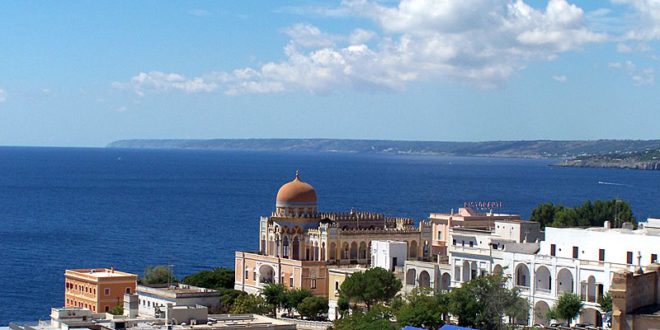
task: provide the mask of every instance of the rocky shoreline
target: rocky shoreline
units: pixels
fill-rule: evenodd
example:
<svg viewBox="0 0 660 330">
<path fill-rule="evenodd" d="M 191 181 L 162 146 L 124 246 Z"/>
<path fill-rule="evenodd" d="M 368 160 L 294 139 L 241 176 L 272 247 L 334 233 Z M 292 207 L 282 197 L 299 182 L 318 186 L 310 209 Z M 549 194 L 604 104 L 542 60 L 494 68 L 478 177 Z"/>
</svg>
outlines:
<svg viewBox="0 0 660 330">
<path fill-rule="evenodd" d="M 565 160 L 558 165 L 564 167 L 579 167 L 602 168 L 636 169 L 639 170 L 660 170 L 660 160 L 643 161 L 622 159 L 568 159 L 570 160 Z"/>
</svg>

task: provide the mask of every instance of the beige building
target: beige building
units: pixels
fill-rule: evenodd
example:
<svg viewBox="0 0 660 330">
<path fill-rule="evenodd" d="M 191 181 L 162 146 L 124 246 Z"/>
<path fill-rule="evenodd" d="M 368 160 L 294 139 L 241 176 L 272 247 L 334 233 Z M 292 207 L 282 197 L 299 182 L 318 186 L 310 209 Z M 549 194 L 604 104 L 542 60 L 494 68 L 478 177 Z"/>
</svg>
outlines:
<svg viewBox="0 0 660 330">
<path fill-rule="evenodd" d="M 65 307 L 76 307 L 88 309 L 95 313 L 100 312 L 107 312 L 118 305 L 123 305 L 124 294 L 131 294 L 135 293 L 138 276 L 133 274 L 118 271 L 113 268 L 98 268 L 94 269 L 77 269 L 65 271 Z"/>
<path fill-rule="evenodd" d="M 317 211 L 317 197 L 315 189 L 296 174 L 294 180 L 282 186 L 277 193 L 275 209 L 270 216 L 261 218 L 259 229 L 259 251 L 255 253 L 238 251 L 235 255 L 235 269 L 236 273 L 235 288 L 251 293 L 257 293 L 267 283 L 280 283 L 290 288 L 305 288 L 318 295 L 328 296 L 328 268 L 349 265 L 369 265 L 371 256 L 371 240 L 393 240 L 405 242 L 408 248 L 408 258 L 417 259 L 430 259 L 431 237 L 431 226 L 426 220 L 415 226 L 413 219 L 407 218 L 386 217 L 382 214 L 368 212 L 326 213 Z"/>
<path fill-rule="evenodd" d="M 470 208 L 465 207 L 460 209 L 455 213 L 452 208 L 451 213 L 430 213 L 428 221 L 432 226 L 432 255 L 447 256 L 447 249 L 451 242 L 449 235 L 449 229 L 453 227 L 472 228 L 487 229 L 494 228 L 494 221 L 511 220 L 521 220 L 519 215 L 507 214 L 498 214 L 490 212 L 486 213 L 478 212 Z"/>
<path fill-rule="evenodd" d="M 332 268 L 328 270 L 329 285 L 328 288 L 328 304 L 329 308 L 328 313 L 328 318 L 331 322 L 339 317 L 338 301 L 339 299 L 341 286 L 346 279 L 353 274 L 357 272 L 361 272 L 366 270 L 366 268 L 351 267 L 353 268 Z"/>
<path fill-rule="evenodd" d="M 619 272 L 614 274 L 610 291 L 612 298 L 612 329 L 617 330 L 646 329 L 660 329 L 660 264 L 655 263 L 647 267 L 646 272 L 639 272 L 635 273 L 627 271 Z"/>
</svg>

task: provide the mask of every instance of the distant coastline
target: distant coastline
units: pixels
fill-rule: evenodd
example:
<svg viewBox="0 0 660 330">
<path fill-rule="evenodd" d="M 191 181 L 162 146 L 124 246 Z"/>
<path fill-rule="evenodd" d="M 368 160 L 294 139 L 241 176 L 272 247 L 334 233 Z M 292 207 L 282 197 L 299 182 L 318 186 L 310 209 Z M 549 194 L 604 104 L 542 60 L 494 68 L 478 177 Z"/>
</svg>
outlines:
<svg viewBox="0 0 660 330">
<path fill-rule="evenodd" d="M 660 160 L 651 159 L 641 160 L 631 156 L 660 150 L 660 140 L 569 140 L 565 141 L 549 140 L 458 142 L 426 141 L 368 140 L 330 139 L 218 139 L 200 140 L 178 139 L 135 139 L 133 140 L 121 140 L 110 143 L 107 148 L 154 149 L 223 150 L 230 151 L 294 151 L 317 152 L 372 153 L 401 155 L 419 155 L 536 158 L 558 159 L 558 166 L 579 167 L 606 167 L 656 170 L 660 169 Z"/>
<path fill-rule="evenodd" d="M 618 168 L 625 169 L 658 170 L 660 170 L 660 149 L 649 150 L 634 152 L 605 154 L 586 156 L 581 156 L 565 160 L 559 166 L 578 167 Z"/>
</svg>

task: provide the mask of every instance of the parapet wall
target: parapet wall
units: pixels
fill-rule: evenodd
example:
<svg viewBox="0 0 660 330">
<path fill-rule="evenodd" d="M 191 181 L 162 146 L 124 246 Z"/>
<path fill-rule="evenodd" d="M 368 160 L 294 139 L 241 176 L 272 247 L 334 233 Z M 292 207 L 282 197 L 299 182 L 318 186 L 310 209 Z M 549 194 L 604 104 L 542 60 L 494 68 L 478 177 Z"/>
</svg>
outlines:
<svg viewBox="0 0 660 330">
<path fill-rule="evenodd" d="M 635 323 L 643 322 L 645 323 L 652 322 L 660 328 L 660 315 L 650 315 L 639 313 L 640 309 L 648 309 L 660 305 L 660 264 L 653 264 L 648 266 L 646 272 L 640 274 L 636 274 L 628 271 L 618 272 L 614 274 L 610 291 L 612 298 L 613 317 L 612 329 L 619 330 L 637 329 L 640 324 Z"/>
</svg>

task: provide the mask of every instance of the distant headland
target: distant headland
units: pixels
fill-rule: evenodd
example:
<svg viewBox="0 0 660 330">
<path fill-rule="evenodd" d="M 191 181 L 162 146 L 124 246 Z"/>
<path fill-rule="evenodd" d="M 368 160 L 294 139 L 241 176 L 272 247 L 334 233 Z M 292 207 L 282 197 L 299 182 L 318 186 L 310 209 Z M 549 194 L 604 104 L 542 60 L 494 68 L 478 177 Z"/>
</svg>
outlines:
<svg viewBox="0 0 660 330">
<path fill-rule="evenodd" d="M 560 166 L 591 167 L 607 167 L 660 170 L 660 140 L 543 140 L 459 142 L 424 141 L 370 140 L 328 139 L 214 139 L 202 140 L 180 139 L 135 139 L 133 140 L 121 140 L 110 143 L 107 148 L 156 149 L 221 150 L 232 151 L 281 151 L 371 153 L 402 155 L 432 155 L 455 156 L 537 158 L 562 159 Z"/>
</svg>

